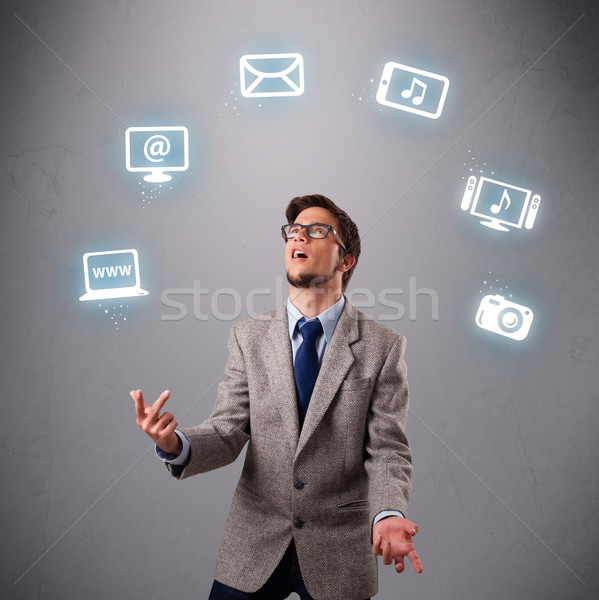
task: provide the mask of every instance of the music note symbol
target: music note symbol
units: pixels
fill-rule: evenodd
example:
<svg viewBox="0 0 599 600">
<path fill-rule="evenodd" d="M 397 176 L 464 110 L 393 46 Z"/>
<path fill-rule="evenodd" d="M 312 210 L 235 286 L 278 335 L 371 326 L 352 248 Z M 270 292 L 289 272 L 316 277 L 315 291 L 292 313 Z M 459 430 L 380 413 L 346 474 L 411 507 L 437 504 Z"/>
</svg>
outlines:
<svg viewBox="0 0 599 600">
<path fill-rule="evenodd" d="M 401 96 L 404 98 L 411 98 L 412 103 L 417 106 L 422 104 L 427 88 L 427 84 L 426 84 L 414 76 L 412 82 L 410 89 L 406 89 L 401 92 Z M 414 96 L 414 90 L 417 85 L 422 90 L 420 95 Z"/>
<path fill-rule="evenodd" d="M 506 203 L 505 210 L 507 210 L 511 204 L 511 200 L 506 190 L 504 189 L 500 202 L 496 204 L 492 204 L 490 207 L 491 212 L 494 214 L 498 214 L 502 210 L 504 202 Z"/>
</svg>

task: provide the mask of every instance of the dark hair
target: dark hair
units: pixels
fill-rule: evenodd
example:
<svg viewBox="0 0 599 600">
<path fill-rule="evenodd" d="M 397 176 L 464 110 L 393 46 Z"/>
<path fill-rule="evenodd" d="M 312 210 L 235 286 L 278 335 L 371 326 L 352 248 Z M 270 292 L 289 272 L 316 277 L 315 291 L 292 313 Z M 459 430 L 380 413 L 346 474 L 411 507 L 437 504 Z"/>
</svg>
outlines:
<svg viewBox="0 0 599 600">
<path fill-rule="evenodd" d="M 342 283 L 344 293 L 357 265 L 361 249 L 361 243 L 357 225 L 354 222 L 345 211 L 340 208 L 330 199 L 320 194 L 313 194 L 293 198 L 288 205 L 285 213 L 288 223 L 293 223 L 299 214 L 307 208 L 316 207 L 320 207 L 325 209 L 332 213 L 337 219 L 339 224 L 339 231 L 337 232 L 347 249 L 347 254 L 351 254 L 355 260 L 353 266 L 343 274 Z M 343 247 L 339 246 L 340 256 L 344 255 Z"/>
</svg>

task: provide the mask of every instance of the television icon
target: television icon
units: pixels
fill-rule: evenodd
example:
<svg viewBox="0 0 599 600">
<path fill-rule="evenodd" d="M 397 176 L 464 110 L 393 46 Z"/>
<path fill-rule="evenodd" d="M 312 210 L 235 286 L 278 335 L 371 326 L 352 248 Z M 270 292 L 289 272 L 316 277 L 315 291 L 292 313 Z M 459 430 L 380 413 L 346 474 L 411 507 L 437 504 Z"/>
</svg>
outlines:
<svg viewBox="0 0 599 600">
<path fill-rule="evenodd" d="M 143 179 L 148 182 L 155 183 L 164 183 L 172 179 L 168 172 L 188 170 L 189 164 L 189 137 L 187 128 L 183 126 L 169 126 L 165 127 L 129 127 L 125 132 L 126 152 L 126 169 L 131 172 L 148 172 Z"/>
<path fill-rule="evenodd" d="M 83 258 L 85 285 L 86 293 L 79 298 L 79 301 L 100 300 L 148 295 L 149 292 L 140 287 L 139 262 L 137 250 L 133 249 L 84 253 Z"/>
<path fill-rule="evenodd" d="M 441 115 L 447 95 L 450 80 L 445 76 L 426 71 L 413 67 L 394 62 L 387 62 L 384 67 L 376 96 L 376 101 L 383 105 L 436 120 Z"/>
<path fill-rule="evenodd" d="M 509 231 L 509 227 L 532 229 L 537 215 L 541 198 L 539 194 L 532 195 L 531 190 L 526 189 L 485 177 L 478 179 L 474 176 L 468 178 L 461 204 L 461 209 L 465 211 L 469 210 L 472 215 L 482 218 L 480 222 L 484 226 L 501 231 Z"/>
</svg>

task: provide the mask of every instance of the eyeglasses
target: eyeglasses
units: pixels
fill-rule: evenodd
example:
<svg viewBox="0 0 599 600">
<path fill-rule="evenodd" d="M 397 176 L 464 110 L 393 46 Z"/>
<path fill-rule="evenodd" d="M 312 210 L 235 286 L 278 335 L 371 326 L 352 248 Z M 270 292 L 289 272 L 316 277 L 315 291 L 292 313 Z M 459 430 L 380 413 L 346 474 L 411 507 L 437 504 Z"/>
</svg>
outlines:
<svg viewBox="0 0 599 600">
<path fill-rule="evenodd" d="M 314 239 L 323 239 L 327 237 L 330 231 L 332 232 L 335 239 L 347 254 L 348 251 L 333 227 L 327 224 L 319 223 L 315 223 L 307 225 L 303 225 L 298 223 L 294 223 L 281 226 L 282 235 L 285 240 L 292 239 L 305 228 L 309 236 Z"/>
</svg>

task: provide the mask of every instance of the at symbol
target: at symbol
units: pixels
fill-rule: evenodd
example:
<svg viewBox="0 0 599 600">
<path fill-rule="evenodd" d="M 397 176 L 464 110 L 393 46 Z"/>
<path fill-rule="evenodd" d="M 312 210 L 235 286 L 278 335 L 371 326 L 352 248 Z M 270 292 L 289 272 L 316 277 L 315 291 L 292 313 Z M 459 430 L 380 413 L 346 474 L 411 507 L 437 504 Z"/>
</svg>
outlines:
<svg viewBox="0 0 599 600">
<path fill-rule="evenodd" d="M 162 162 L 164 157 L 170 152 L 170 143 L 167 137 L 160 135 L 155 135 L 147 139 L 144 146 L 144 154 L 147 159 L 152 162 Z"/>
</svg>

